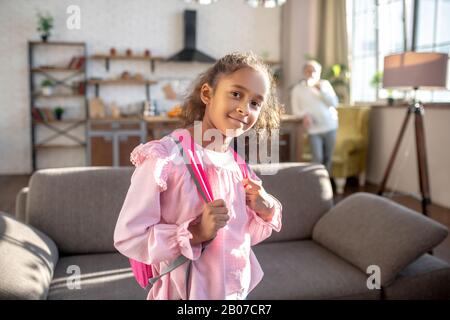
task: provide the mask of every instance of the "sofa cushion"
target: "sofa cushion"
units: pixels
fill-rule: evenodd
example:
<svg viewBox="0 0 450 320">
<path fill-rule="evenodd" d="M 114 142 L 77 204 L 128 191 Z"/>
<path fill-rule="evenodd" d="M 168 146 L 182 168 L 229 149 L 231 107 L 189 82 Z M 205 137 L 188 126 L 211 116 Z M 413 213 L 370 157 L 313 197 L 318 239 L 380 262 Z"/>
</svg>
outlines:
<svg viewBox="0 0 450 320">
<path fill-rule="evenodd" d="M 109 168 L 96 167 L 84 168 L 65 168 L 40 170 L 34 173 L 30 180 L 27 208 L 27 219 L 30 224 L 43 231 L 54 240 L 62 254 L 107 253 L 116 251 L 113 244 L 113 235 L 115 224 L 129 186 L 133 168 Z"/>
<path fill-rule="evenodd" d="M 441 242 L 448 234 L 446 227 L 432 220 L 417 212 L 384 198 L 369 193 L 358 193 L 350 196 L 340 202 L 319 220 L 313 231 L 313 239 L 336 254 L 345 259 L 365 272 L 369 266 L 374 265 L 379 267 L 381 272 L 381 285 L 385 286 L 389 284 L 402 269 Z"/>
<path fill-rule="evenodd" d="M 134 278 L 127 258 L 118 253 L 111 253 L 107 254 L 96 254 L 69 256 L 60 258 L 56 267 L 53 281 L 51 283 L 48 299 L 53 300 L 96 300 L 101 299 L 110 300 L 120 299 L 127 300 L 135 299 L 138 300 L 145 300 L 147 296 L 148 291 L 141 288 L 137 283 Z M 77 289 L 76 275 L 79 270 L 79 289 Z"/>
<path fill-rule="evenodd" d="M 384 289 L 384 297 L 390 300 L 397 299 L 445 300 L 450 300 L 450 265 L 439 259 L 428 254 L 425 254 L 401 271 L 397 276 L 394 282 L 389 286 Z"/>
<path fill-rule="evenodd" d="M 314 226 L 321 216 L 330 209 L 333 203 L 333 193 L 328 174 L 325 168 L 321 165 L 316 165 L 297 163 L 282 163 L 277 165 L 252 165 L 251 167 L 255 172 L 263 181 L 263 185 L 267 192 L 274 195 L 281 203 L 283 207 L 282 216 L 282 228 L 280 232 L 273 232 L 271 236 L 265 242 L 284 241 L 302 239 L 310 239 L 312 235 L 312 231 Z M 267 174 L 275 168 L 276 175 Z"/>
<path fill-rule="evenodd" d="M 53 276 L 54 268 L 58 260 L 58 251 L 54 242 L 44 234 L 38 230 L 19 221 L 11 215 L 0 212 L 0 300 L 5 299 L 46 299 L 50 283 Z"/>
<path fill-rule="evenodd" d="M 337 135 L 335 148 L 336 152 L 333 155 L 333 159 L 335 155 L 342 158 L 347 154 L 351 153 L 364 148 L 364 140 L 361 134 L 354 133 L 348 132 L 343 132 Z"/>
<path fill-rule="evenodd" d="M 380 290 L 375 289 L 369 290 L 366 284 L 368 275 L 359 270 L 323 247 L 310 240 L 296 241 L 270 243 L 264 243 L 254 247 L 254 251 L 264 272 L 264 278 L 249 295 L 248 299 L 281 299 L 349 299 L 353 298 L 360 299 L 380 299 Z"/>
</svg>

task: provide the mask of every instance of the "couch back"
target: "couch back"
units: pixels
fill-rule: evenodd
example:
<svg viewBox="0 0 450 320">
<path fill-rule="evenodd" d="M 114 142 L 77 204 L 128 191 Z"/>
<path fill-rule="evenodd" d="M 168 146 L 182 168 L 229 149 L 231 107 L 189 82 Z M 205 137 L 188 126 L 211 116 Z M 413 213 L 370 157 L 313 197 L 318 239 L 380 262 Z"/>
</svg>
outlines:
<svg viewBox="0 0 450 320">
<path fill-rule="evenodd" d="M 82 167 L 78 168 L 68 168 L 48 169 L 37 171 L 33 174 L 30 180 L 25 221 L 41 230 L 54 240 L 62 254 L 106 253 L 116 251 L 113 244 L 113 234 L 118 215 L 122 206 L 127 191 L 130 184 L 130 179 L 133 171 L 132 167 L 117 168 L 107 167 Z"/>
<path fill-rule="evenodd" d="M 283 207 L 282 214 L 282 228 L 280 232 L 273 232 L 270 238 L 266 239 L 264 242 L 286 241 L 308 239 L 312 237 L 312 230 L 316 223 L 333 205 L 333 193 L 327 170 L 323 166 L 318 164 L 296 163 L 287 163 L 268 165 L 262 164 L 250 166 L 263 181 L 263 185 L 267 192 L 275 196 L 281 203 Z M 268 171 L 267 166 L 274 166 L 278 169 L 276 175 L 264 175 L 263 173 Z"/>
<path fill-rule="evenodd" d="M 25 220 L 45 233 L 54 240 L 62 255 L 91 253 L 114 252 L 113 239 L 114 228 L 127 191 L 133 171 L 132 167 L 121 168 L 103 167 L 84 167 L 82 168 L 70 168 L 48 169 L 37 171 L 31 177 L 27 199 Z M 277 165 L 256 165 L 252 167 L 261 178 L 267 191 L 279 199 L 283 206 L 283 227 L 280 233 L 274 232 L 268 241 L 292 240 L 310 238 L 316 221 L 332 206 L 332 191 L 327 172 L 321 165 L 311 165 L 295 163 L 285 163 Z M 274 166 L 278 172 L 274 175 L 264 175 L 265 170 L 273 170 Z"/>
<path fill-rule="evenodd" d="M 339 127 L 339 131 L 344 134 L 349 135 L 359 135 L 363 136 L 366 141 L 368 138 L 368 123 L 371 107 L 365 106 L 341 106 L 336 110 L 338 111 Z"/>
</svg>

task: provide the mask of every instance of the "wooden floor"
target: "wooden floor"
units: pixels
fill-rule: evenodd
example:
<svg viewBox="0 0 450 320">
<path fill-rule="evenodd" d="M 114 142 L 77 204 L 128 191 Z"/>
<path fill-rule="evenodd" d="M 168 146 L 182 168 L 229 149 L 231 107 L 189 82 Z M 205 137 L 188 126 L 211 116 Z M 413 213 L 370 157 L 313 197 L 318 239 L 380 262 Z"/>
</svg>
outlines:
<svg viewBox="0 0 450 320">
<path fill-rule="evenodd" d="M 0 175 L 0 211 L 7 212 L 13 214 L 15 213 L 15 198 L 18 191 L 22 188 L 28 185 L 29 175 Z M 339 196 L 335 195 L 335 203 L 336 203 L 353 193 L 362 191 L 372 193 L 377 193 L 377 186 L 369 184 L 363 187 L 359 187 L 356 179 L 348 179 L 344 194 Z M 450 208 L 444 208 L 433 204 L 429 206 L 429 217 L 445 225 L 450 229 Z M 417 211 L 421 211 L 420 201 L 411 196 L 399 195 L 394 195 L 390 199 Z M 450 235 L 434 250 L 434 255 L 439 258 L 450 263 Z"/>
</svg>

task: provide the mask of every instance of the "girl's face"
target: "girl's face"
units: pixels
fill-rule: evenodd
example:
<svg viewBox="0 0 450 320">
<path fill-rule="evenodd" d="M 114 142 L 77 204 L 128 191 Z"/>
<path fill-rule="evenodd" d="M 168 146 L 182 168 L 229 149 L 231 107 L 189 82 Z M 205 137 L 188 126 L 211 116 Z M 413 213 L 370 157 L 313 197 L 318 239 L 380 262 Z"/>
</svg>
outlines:
<svg viewBox="0 0 450 320">
<path fill-rule="evenodd" d="M 215 91 L 207 84 L 203 85 L 201 91 L 201 97 L 206 106 L 204 122 L 207 122 L 208 127 L 216 128 L 225 136 L 237 137 L 252 128 L 257 121 L 263 105 L 268 95 L 270 86 L 268 77 L 263 72 L 247 67 L 238 70 L 228 75 L 223 75 L 219 77 Z"/>
</svg>

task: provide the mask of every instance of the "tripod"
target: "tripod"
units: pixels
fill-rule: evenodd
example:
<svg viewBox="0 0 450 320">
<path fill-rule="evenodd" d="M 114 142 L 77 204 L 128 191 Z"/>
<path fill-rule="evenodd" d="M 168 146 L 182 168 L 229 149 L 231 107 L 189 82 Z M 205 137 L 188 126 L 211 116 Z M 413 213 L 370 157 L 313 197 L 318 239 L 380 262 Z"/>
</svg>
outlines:
<svg viewBox="0 0 450 320">
<path fill-rule="evenodd" d="M 425 142 L 424 127 L 423 123 L 424 109 L 422 103 L 414 99 L 408 107 L 407 112 L 398 137 L 396 142 L 379 190 L 377 195 L 382 195 L 385 189 L 386 184 L 401 143 L 403 137 L 411 114 L 414 113 L 415 117 L 415 136 L 418 166 L 419 182 L 422 199 L 421 203 L 422 209 L 422 213 L 426 216 L 428 216 L 427 207 L 431 202 L 428 172 L 427 160 Z"/>
</svg>

